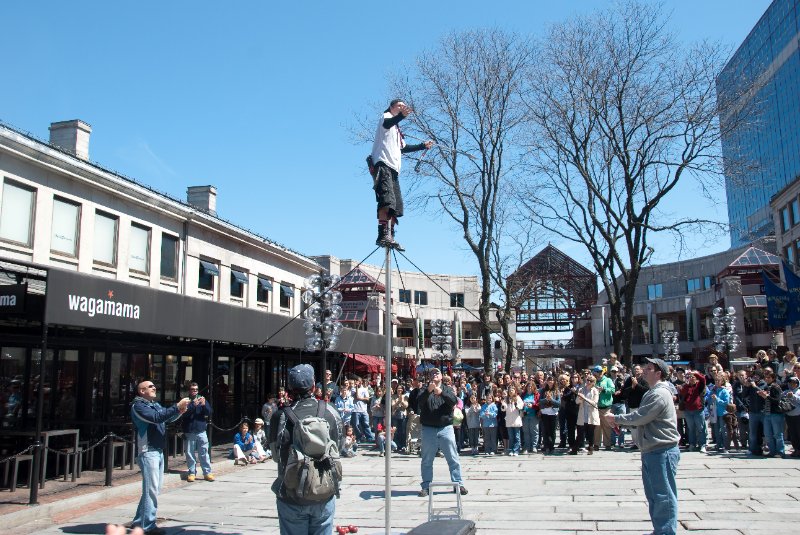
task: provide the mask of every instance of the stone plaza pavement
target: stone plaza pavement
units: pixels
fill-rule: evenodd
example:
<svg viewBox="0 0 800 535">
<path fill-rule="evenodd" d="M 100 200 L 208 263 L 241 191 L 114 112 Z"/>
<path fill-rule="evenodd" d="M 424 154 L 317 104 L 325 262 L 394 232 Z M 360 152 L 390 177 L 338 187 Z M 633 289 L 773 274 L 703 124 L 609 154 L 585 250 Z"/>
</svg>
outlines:
<svg viewBox="0 0 800 535">
<path fill-rule="evenodd" d="M 464 497 L 465 517 L 477 522 L 478 531 L 527 534 L 643 534 L 652 531 L 640 478 L 639 457 L 637 452 L 602 451 L 592 455 L 462 457 L 462 467 L 469 495 Z M 738 454 L 719 456 L 685 452 L 679 466 L 680 533 L 725 535 L 795 533 L 800 515 L 800 461 L 796 459 L 750 459 Z M 275 474 L 274 462 L 244 467 L 226 466 L 233 461 L 215 462 L 218 481 L 185 483 L 185 475 L 171 474 L 159 504 L 159 523 L 170 535 L 211 533 L 222 534 L 278 533 L 275 499 L 269 488 Z M 369 451 L 351 459 L 343 459 L 345 479 L 337 507 L 336 524 L 357 525 L 360 533 L 384 533 L 384 459 Z M 5 532 L 19 534 L 103 533 L 104 522 L 130 522 L 136 507 L 138 485 L 116 490 L 115 496 L 91 507 L 82 507 L 79 497 L 64 511 Z M 427 499 L 417 497 L 420 481 L 418 456 L 393 456 L 392 533 L 404 533 L 427 519 Z M 434 495 L 436 506 L 455 505 L 455 495 L 441 491 Z M 435 460 L 435 480 L 448 480 L 445 459 Z M 0 516 L 0 534 L 4 530 Z"/>
</svg>

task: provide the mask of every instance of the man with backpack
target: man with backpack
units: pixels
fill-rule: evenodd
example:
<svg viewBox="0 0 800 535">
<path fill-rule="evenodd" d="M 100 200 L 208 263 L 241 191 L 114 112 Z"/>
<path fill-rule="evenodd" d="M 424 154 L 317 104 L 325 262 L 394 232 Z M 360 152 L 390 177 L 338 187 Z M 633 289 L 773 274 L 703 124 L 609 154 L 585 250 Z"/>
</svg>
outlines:
<svg viewBox="0 0 800 535">
<path fill-rule="evenodd" d="M 307 364 L 299 364 L 288 371 L 288 390 L 294 402 L 272 415 L 269 440 L 273 460 L 278 463 L 277 477 L 272 486 L 277 498 L 277 508 L 280 531 L 284 535 L 332 534 L 336 501 L 339 491 L 338 483 L 341 478 L 341 466 L 339 462 L 339 452 L 344 444 L 343 421 L 333 405 L 315 399 L 313 395 L 315 384 L 313 368 Z"/>
</svg>

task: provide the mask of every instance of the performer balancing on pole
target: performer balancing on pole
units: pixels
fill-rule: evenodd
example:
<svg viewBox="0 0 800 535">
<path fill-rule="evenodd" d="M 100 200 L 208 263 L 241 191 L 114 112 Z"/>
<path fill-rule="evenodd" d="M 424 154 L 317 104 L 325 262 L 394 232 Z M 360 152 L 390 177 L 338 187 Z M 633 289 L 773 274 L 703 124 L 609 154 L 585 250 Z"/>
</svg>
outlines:
<svg viewBox="0 0 800 535">
<path fill-rule="evenodd" d="M 403 215 L 403 201 L 398 177 L 401 167 L 401 154 L 428 149 L 435 144 L 430 140 L 414 145 L 406 145 L 399 127 L 400 122 L 414 111 L 408 106 L 400 98 L 391 101 L 379 121 L 371 154 L 368 161 L 373 179 L 377 203 L 378 233 L 376 245 L 404 250 L 394 238 L 394 227 L 398 218 Z"/>
</svg>

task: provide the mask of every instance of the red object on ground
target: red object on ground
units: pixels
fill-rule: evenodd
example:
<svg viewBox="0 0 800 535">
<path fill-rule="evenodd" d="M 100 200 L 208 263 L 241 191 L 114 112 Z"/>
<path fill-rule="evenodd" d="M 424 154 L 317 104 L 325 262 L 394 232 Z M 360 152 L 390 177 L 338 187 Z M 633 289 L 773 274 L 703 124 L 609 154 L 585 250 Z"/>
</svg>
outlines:
<svg viewBox="0 0 800 535">
<path fill-rule="evenodd" d="M 348 528 L 349 532 L 352 533 L 357 533 L 358 531 L 358 527 L 353 525 L 349 525 Z"/>
</svg>

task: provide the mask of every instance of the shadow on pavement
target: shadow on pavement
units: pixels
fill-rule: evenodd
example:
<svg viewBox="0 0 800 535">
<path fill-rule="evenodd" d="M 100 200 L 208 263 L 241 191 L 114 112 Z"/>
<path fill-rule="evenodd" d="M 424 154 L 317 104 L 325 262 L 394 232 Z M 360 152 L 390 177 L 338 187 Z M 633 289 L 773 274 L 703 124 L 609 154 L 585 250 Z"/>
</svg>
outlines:
<svg viewBox="0 0 800 535">
<path fill-rule="evenodd" d="M 195 526 L 189 527 L 172 525 L 170 526 L 162 526 L 167 535 L 199 535 L 213 533 L 219 535 L 242 535 L 240 531 L 217 531 L 210 525 L 208 529 Z M 89 524 L 79 524 L 61 527 L 61 531 L 66 534 L 89 535 L 105 534 L 106 530 L 106 523 L 91 523 Z"/>
<path fill-rule="evenodd" d="M 359 497 L 364 500 L 377 499 L 385 499 L 385 491 L 363 491 L 359 493 Z M 391 494 L 392 497 L 413 496 L 417 496 L 419 491 L 417 490 L 393 490 Z"/>
</svg>

